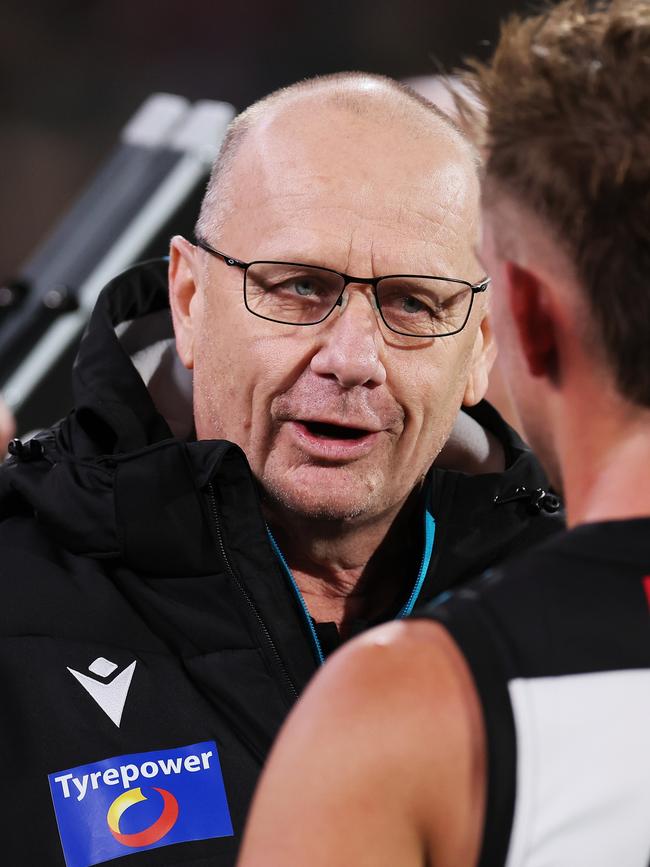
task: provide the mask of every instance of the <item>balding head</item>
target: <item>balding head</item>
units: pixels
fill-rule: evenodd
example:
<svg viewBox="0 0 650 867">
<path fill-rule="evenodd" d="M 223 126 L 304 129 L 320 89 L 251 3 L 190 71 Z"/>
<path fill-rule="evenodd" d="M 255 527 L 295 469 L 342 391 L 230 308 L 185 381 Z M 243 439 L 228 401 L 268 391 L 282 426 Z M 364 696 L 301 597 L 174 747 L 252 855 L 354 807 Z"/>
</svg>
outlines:
<svg viewBox="0 0 650 867">
<path fill-rule="evenodd" d="M 372 117 L 405 135 L 414 135 L 425 138 L 443 129 L 465 150 L 470 161 L 477 163 L 478 159 L 473 145 L 451 118 L 430 101 L 410 87 L 397 81 L 383 76 L 357 72 L 345 72 L 303 80 L 274 92 L 251 105 L 231 122 L 212 170 L 196 227 L 198 237 L 214 237 L 218 234 L 227 211 L 238 204 L 233 199 L 232 168 L 243 144 L 252 132 L 267 129 L 276 121 L 282 124 L 283 118 L 327 111 L 345 112 L 358 117 Z"/>
</svg>

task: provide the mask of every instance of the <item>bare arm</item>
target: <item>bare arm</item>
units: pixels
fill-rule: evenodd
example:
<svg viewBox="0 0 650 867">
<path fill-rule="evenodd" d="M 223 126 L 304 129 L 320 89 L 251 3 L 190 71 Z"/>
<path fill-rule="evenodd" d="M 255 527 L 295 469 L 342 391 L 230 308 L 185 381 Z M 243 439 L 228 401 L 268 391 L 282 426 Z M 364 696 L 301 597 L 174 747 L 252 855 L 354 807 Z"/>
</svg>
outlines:
<svg viewBox="0 0 650 867">
<path fill-rule="evenodd" d="M 238 867 L 344 867 L 449 867 L 477 863 L 483 824 L 485 789 L 485 750 L 482 717 L 478 699 L 464 660 L 444 629 L 431 621 L 415 621 L 378 627 L 339 651 L 316 678 L 288 720 L 276 744 L 256 795 Z"/>
</svg>

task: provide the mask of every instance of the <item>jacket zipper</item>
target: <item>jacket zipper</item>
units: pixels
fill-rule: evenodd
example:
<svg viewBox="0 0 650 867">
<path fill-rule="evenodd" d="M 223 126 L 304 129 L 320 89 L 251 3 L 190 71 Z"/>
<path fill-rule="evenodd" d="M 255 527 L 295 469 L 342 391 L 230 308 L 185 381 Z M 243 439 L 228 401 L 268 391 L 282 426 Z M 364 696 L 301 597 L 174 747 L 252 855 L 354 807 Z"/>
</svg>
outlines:
<svg viewBox="0 0 650 867">
<path fill-rule="evenodd" d="M 409 598 L 398 614 L 396 615 L 396 619 L 401 619 L 405 618 L 411 614 L 419 596 L 428 570 L 432 554 L 434 544 L 436 527 L 436 522 L 427 505 L 425 509 L 424 522 L 424 548 L 417 577 Z"/>
<path fill-rule="evenodd" d="M 320 665 L 324 664 L 325 658 L 310 614 L 301 592 L 287 563 L 285 558 L 268 526 L 267 527 L 267 533 L 273 549 L 288 579 L 300 606 L 306 623 L 309 629 L 313 645 Z"/>
<path fill-rule="evenodd" d="M 257 607 L 232 566 L 224 545 L 219 514 L 216 503 L 213 485 L 208 483 L 208 499 L 215 527 L 219 552 L 234 583 L 243 597 L 258 623 L 276 661 L 293 695 L 298 698 L 298 691 L 286 668 L 270 633 Z"/>
</svg>

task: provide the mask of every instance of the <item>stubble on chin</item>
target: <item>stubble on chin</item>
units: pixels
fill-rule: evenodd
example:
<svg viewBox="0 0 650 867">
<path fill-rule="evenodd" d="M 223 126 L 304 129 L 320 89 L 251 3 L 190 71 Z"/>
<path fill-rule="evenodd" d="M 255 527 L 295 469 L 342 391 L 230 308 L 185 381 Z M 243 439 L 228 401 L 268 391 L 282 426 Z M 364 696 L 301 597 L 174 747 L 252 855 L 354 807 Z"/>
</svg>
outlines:
<svg viewBox="0 0 650 867">
<path fill-rule="evenodd" d="M 297 467 L 279 477 L 269 471 L 259 481 L 264 510 L 271 514 L 287 513 L 301 519 L 335 523 L 354 521 L 365 515 L 371 517 L 373 513 L 381 511 L 381 485 L 383 476 L 380 471 L 363 474 L 352 474 L 348 468 L 331 468 L 319 474 L 315 471 L 313 479 L 309 478 L 309 471 L 301 473 Z M 346 477 L 342 479 L 341 474 L 346 472 Z"/>
</svg>

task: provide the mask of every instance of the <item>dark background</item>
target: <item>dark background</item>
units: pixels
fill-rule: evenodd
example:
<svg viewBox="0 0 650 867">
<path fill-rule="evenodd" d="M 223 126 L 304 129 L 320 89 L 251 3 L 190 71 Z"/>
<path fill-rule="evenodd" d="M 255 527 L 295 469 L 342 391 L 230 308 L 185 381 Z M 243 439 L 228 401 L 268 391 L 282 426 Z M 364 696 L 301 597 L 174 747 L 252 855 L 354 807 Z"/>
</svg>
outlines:
<svg viewBox="0 0 650 867">
<path fill-rule="evenodd" d="M 304 77 L 346 69 L 360 69 L 401 77 L 427 74 L 456 65 L 467 55 L 487 56 L 497 34 L 499 20 L 512 9 L 524 10 L 530 3 L 502 0 L 336 0 L 329 2 L 186 0 L 2 0 L 0 11 L 0 154 L 2 161 L 2 195 L 0 202 L 0 279 L 11 277 L 61 214 L 70 205 L 117 142 L 121 128 L 149 94 L 155 91 L 178 93 L 192 100 L 204 98 L 226 100 L 240 109 L 271 90 Z"/>
</svg>

